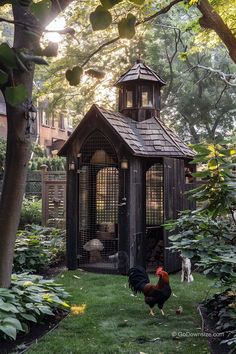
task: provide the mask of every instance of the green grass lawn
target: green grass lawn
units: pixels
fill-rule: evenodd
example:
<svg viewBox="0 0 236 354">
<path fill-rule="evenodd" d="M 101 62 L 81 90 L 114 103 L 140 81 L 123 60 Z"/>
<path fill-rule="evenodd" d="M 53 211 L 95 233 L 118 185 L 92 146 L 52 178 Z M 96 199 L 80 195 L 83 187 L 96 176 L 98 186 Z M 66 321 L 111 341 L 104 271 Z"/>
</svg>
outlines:
<svg viewBox="0 0 236 354">
<path fill-rule="evenodd" d="M 45 336 L 38 344 L 33 345 L 27 353 L 32 354 L 70 354 L 74 353 L 89 354 L 143 353 L 148 354 L 171 354 L 175 353 L 200 354 L 209 353 L 206 339 L 201 337 L 179 337 L 176 333 L 181 332 L 201 333 L 199 315 L 196 307 L 198 303 L 204 299 L 209 289 L 210 281 L 201 275 L 195 274 L 193 283 L 181 283 L 179 274 L 171 276 L 171 287 L 177 298 L 172 296 L 164 306 L 165 314 L 164 318 L 156 308 L 156 317 L 149 316 L 149 308 L 145 305 L 142 294 L 134 297 L 127 285 L 127 280 L 126 276 L 102 275 L 78 271 L 65 272 L 57 277 L 71 295 L 71 304 L 81 305 L 86 303 L 86 308 L 83 314 L 69 316 L 61 322 L 58 328 Z M 182 315 L 177 316 L 175 311 L 180 304 L 183 308 Z M 153 282 L 157 280 L 151 277 Z"/>
</svg>

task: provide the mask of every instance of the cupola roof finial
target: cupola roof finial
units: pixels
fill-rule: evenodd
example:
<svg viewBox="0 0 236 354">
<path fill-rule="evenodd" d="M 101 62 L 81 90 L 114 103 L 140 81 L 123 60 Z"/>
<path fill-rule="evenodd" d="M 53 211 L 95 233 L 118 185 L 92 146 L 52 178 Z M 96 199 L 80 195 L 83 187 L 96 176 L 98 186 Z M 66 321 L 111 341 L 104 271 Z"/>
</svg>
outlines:
<svg viewBox="0 0 236 354">
<path fill-rule="evenodd" d="M 142 59 L 141 58 L 141 52 L 139 49 L 138 53 L 138 57 L 136 61 L 136 64 L 143 63 L 144 63 Z"/>
</svg>

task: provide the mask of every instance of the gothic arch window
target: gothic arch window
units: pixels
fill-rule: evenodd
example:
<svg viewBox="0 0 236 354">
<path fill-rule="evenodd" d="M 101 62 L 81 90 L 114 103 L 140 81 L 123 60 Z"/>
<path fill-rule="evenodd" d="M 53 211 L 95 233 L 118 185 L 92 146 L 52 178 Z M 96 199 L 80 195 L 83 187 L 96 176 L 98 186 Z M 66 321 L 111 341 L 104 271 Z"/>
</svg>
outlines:
<svg viewBox="0 0 236 354">
<path fill-rule="evenodd" d="M 97 224 L 108 223 L 106 224 L 117 223 L 118 221 L 118 189 L 119 191 L 118 184 L 119 182 L 118 171 L 116 167 L 107 167 L 100 170 L 97 175 L 96 184 L 96 198 L 97 220 Z"/>
<path fill-rule="evenodd" d="M 163 214 L 164 216 L 163 207 L 163 165 L 160 163 L 156 163 L 149 168 L 146 173 L 146 225 L 161 225 L 163 222 Z"/>
</svg>

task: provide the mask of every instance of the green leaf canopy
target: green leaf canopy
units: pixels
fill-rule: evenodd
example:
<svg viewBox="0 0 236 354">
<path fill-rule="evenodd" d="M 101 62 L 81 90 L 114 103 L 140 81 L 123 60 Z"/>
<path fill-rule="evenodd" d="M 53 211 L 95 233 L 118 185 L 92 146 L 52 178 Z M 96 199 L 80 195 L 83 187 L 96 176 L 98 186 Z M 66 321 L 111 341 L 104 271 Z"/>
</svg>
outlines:
<svg viewBox="0 0 236 354">
<path fill-rule="evenodd" d="M 83 73 L 83 69 L 79 66 L 76 66 L 72 69 L 68 69 L 66 72 L 66 78 L 70 85 L 73 86 L 77 86 L 80 82 L 81 77 Z"/>
<path fill-rule="evenodd" d="M 16 106 L 22 103 L 26 100 L 27 96 L 27 92 L 25 87 L 23 86 L 25 85 L 20 84 L 20 85 L 13 87 L 7 87 L 5 91 L 5 96 L 6 100 L 10 105 L 15 106 Z"/>
<path fill-rule="evenodd" d="M 5 84 L 8 80 L 8 74 L 7 73 L 0 69 L 0 85 Z"/>
<path fill-rule="evenodd" d="M 104 8 L 103 6 L 99 5 L 95 10 L 95 11 L 90 14 L 90 22 L 92 26 L 93 31 L 103 30 L 107 28 L 112 22 L 112 17 L 109 11 Z"/>
<path fill-rule="evenodd" d="M 145 1 L 146 0 L 128 0 L 131 2 L 137 5 L 143 5 Z"/>
<path fill-rule="evenodd" d="M 123 0 L 100 0 L 101 4 L 102 4 L 103 8 L 108 9 L 112 8 L 113 7 L 117 4 L 121 2 Z"/>
<path fill-rule="evenodd" d="M 133 38 L 135 34 L 135 26 L 136 18 L 133 14 L 129 13 L 126 18 L 122 19 L 118 24 L 118 26 L 119 34 L 120 38 L 124 38 L 129 39 Z"/>
<path fill-rule="evenodd" d="M 16 59 L 14 51 L 9 46 L 7 43 L 2 43 L 0 46 L 0 62 L 1 62 L 6 66 L 10 68 L 15 68 L 16 66 Z"/>
<path fill-rule="evenodd" d="M 47 21 L 46 20 L 51 10 L 51 8 L 52 4 L 50 0 L 42 0 L 36 3 L 32 2 L 30 6 L 30 10 L 31 12 L 35 17 L 35 18 L 41 22 Z"/>
</svg>

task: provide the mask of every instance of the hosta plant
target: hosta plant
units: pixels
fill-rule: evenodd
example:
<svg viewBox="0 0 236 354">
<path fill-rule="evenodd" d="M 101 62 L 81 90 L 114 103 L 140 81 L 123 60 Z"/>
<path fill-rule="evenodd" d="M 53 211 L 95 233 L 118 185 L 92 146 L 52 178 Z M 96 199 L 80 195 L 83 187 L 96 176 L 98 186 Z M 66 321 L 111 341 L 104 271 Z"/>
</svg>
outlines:
<svg viewBox="0 0 236 354">
<path fill-rule="evenodd" d="M 15 246 L 14 265 L 14 270 L 16 273 L 25 272 L 35 273 L 44 271 L 47 267 L 55 264 L 59 262 L 63 259 L 65 252 L 65 231 L 58 229 L 49 227 L 45 227 L 36 225 L 28 225 L 25 230 L 19 231 L 17 235 Z"/>
<path fill-rule="evenodd" d="M 40 276 L 26 274 L 12 275 L 11 287 L 7 289 L 0 288 L 0 338 L 6 339 L 10 338 L 14 340 L 19 332 L 28 332 L 29 330 L 30 323 L 41 323 L 46 316 L 54 316 L 61 311 L 67 311 L 70 307 L 66 301 L 70 295 L 59 285 L 52 280 L 45 280 Z"/>
</svg>

